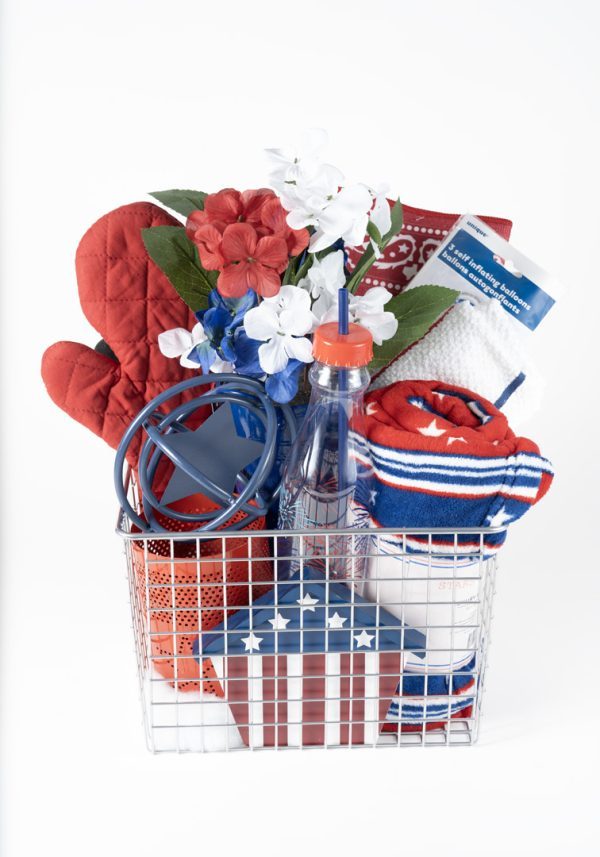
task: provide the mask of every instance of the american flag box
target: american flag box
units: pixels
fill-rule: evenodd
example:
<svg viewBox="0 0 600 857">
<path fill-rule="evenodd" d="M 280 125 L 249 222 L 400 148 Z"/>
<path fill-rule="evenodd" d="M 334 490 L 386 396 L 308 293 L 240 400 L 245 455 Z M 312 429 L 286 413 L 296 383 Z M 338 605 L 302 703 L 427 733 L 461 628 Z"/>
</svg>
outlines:
<svg viewBox="0 0 600 857">
<path fill-rule="evenodd" d="M 345 583 L 328 580 L 317 569 L 305 568 L 300 576 L 278 583 L 250 607 L 240 609 L 223 624 L 198 638 L 194 648 L 198 661 L 210 656 L 244 743 L 251 747 L 376 744 L 401 678 L 405 650 L 423 655 L 426 640 L 421 633 L 409 628 L 380 605 L 366 601 Z"/>
</svg>

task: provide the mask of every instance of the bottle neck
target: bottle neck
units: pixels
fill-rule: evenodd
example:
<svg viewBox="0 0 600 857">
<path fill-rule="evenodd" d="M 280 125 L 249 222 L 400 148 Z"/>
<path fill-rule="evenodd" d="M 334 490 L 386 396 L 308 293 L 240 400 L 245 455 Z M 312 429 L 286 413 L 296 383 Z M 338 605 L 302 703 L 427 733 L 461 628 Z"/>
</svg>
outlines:
<svg viewBox="0 0 600 857">
<path fill-rule="evenodd" d="M 337 367 L 315 361 L 309 371 L 309 378 L 314 395 L 331 395 L 360 396 L 365 392 L 370 382 L 370 376 L 366 367 Z"/>
</svg>

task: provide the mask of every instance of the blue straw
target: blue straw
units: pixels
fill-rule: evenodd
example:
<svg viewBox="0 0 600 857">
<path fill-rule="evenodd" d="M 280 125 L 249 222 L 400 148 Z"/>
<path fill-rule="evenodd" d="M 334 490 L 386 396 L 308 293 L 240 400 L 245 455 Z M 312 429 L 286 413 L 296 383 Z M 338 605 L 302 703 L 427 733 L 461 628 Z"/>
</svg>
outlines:
<svg viewBox="0 0 600 857">
<path fill-rule="evenodd" d="M 346 369 L 339 369 L 339 382 L 340 404 L 338 412 L 338 487 L 340 492 L 345 491 L 347 481 L 346 476 L 348 453 L 348 429 L 347 416 L 345 408 L 345 394 L 348 388 Z M 338 292 L 338 331 L 340 335 L 349 335 L 349 296 L 346 288 L 340 288 Z M 341 526 L 345 526 L 345 520 Z"/>
</svg>

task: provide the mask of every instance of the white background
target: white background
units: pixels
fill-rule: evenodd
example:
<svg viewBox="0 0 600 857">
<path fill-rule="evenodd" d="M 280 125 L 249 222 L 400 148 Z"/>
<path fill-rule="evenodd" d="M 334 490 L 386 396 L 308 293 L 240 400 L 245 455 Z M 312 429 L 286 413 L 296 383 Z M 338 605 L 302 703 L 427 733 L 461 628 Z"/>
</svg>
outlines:
<svg viewBox="0 0 600 857">
<path fill-rule="evenodd" d="M 5 0 L 2 43 L 4 168 L 2 200 L 3 374 L 3 628 L 4 853 L 11 856 L 268 854 L 591 855 L 598 849 L 598 646 L 600 569 L 593 539 L 598 529 L 598 242 L 599 64 L 597 3 L 590 2 L 392 2 L 234 2 L 101 0 Z M 549 383 L 543 411 L 527 428 L 559 473 L 549 496 L 512 531 L 502 557 L 481 742 L 474 749 L 151 757 L 143 746 L 121 545 L 112 532 L 116 509 L 111 481 L 112 451 L 50 403 L 39 377 L 40 353 L 57 338 L 96 342 L 78 306 L 73 260 L 78 239 L 93 221 L 110 209 L 166 187 L 257 187 L 266 181 L 262 148 L 288 142 L 309 125 L 330 131 L 330 159 L 355 180 L 388 180 L 407 203 L 440 210 L 503 215 L 514 219 L 513 243 L 565 283 L 563 298 L 535 335 L 536 355 Z"/>
</svg>

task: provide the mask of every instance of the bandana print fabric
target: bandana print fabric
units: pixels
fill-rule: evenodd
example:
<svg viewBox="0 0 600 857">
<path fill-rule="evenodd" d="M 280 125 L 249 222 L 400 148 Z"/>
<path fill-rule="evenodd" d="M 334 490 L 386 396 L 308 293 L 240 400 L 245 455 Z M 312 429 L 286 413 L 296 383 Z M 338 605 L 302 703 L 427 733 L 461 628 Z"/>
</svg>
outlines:
<svg viewBox="0 0 600 857">
<path fill-rule="evenodd" d="M 375 286 L 382 286 L 394 294 L 401 292 L 416 274 L 452 228 L 461 215 L 437 212 L 403 205 L 404 222 L 401 232 L 391 240 L 381 257 L 377 260 L 359 286 L 357 293 L 362 294 Z M 506 240 L 510 238 L 512 222 L 506 219 L 486 216 L 480 216 L 483 221 Z M 348 269 L 352 271 L 369 243 L 348 250 Z"/>
</svg>

